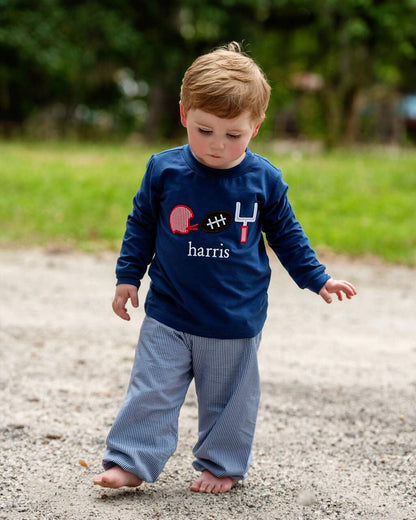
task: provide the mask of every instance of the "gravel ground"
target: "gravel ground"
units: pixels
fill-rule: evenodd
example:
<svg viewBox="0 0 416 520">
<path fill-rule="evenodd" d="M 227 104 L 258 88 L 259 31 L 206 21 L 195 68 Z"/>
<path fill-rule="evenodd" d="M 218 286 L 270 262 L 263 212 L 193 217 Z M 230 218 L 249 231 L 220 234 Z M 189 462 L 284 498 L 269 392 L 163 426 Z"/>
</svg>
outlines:
<svg viewBox="0 0 416 520">
<path fill-rule="evenodd" d="M 0 251 L 0 395 L 0 519 L 26 520 L 143 519 L 179 520 L 190 519 L 263 519 L 270 520 L 361 519 L 416 520 L 416 359 L 415 280 L 416 270 L 382 265 L 373 261 L 356 261 L 329 257 L 324 259 L 332 276 L 346 279 L 356 284 L 359 293 L 355 300 L 327 305 L 312 293 L 299 290 L 272 257 L 273 278 L 270 293 L 270 309 L 260 353 L 263 390 L 250 477 L 226 495 L 193 494 L 188 489 L 196 474 L 191 467 L 191 449 L 196 440 L 197 414 L 195 395 L 192 388 L 181 412 L 179 446 L 158 482 L 135 489 L 107 490 L 92 486 L 92 476 L 99 471 L 105 436 L 124 397 L 143 311 L 137 310 L 131 323 L 123 322 L 111 313 L 115 256 L 107 253 L 99 256 L 24 249 Z"/>
</svg>

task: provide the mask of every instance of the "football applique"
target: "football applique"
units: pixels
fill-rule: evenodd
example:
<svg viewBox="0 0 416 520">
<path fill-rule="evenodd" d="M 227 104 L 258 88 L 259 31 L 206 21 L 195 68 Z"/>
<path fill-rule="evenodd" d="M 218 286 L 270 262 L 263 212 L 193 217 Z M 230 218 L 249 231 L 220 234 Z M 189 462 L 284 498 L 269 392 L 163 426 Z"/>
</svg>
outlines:
<svg viewBox="0 0 416 520">
<path fill-rule="evenodd" d="M 213 211 L 204 216 L 199 225 L 200 230 L 209 233 L 218 233 L 223 231 L 229 227 L 233 221 L 234 216 L 230 212 L 224 211 Z"/>
</svg>

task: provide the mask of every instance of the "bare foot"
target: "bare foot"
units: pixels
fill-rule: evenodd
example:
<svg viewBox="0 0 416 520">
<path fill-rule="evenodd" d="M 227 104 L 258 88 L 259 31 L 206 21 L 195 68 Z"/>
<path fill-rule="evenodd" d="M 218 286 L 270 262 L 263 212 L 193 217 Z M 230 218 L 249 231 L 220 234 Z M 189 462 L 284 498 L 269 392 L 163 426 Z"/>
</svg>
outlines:
<svg viewBox="0 0 416 520">
<path fill-rule="evenodd" d="M 194 492 L 209 493 L 224 493 L 230 491 L 236 482 L 237 481 L 229 477 L 224 477 L 220 478 L 215 476 L 207 470 L 206 470 L 201 473 L 199 478 L 191 485 L 190 490 Z"/>
<path fill-rule="evenodd" d="M 136 487 L 141 485 L 143 481 L 139 477 L 132 473 L 128 472 L 124 470 L 120 467 L 116 465 L 108 470 L 96 476 L 93 480 L 95 485 L 99 485 L 103 487 L 116 489 L 124 486 L 131 487 Z"/>
</svg>

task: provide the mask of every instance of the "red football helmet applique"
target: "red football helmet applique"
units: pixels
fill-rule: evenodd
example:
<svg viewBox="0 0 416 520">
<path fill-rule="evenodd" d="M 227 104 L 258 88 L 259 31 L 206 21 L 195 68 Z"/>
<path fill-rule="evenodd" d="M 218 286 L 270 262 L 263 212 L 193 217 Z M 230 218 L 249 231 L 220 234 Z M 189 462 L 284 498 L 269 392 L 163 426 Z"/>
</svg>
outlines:
<svg viewBox="0 0 416 520">
<path fill-rule="evenodd" d="M 190 225 L 190 220 L 194 217 L 194 213 L 189 207 L 182 205 L 178 205 L 173 208 L 170 214 L 169 222 L 172 233 L 188 234 L 191 231 L 196 231 L 198 224 Z"/>
</svg>

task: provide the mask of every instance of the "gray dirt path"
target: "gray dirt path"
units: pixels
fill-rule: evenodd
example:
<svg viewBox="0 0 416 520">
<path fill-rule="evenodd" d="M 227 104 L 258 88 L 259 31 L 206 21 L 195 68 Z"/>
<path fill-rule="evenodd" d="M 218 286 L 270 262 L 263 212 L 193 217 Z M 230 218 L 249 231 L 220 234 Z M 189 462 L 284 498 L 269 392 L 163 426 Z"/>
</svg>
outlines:
<svg viewBox="0 0 416 520">
<path fill-rule="evenodd" d="M 197 407 L 194 393 L 191 389 L 181 413 L 179 446 L 158 483 L 133 490 L 105 490 L 92 486 L 92 476 L 99 471 L 105 436 L 123 398 L 128 380 L 143 309 L 134 312 L 133 322 L 123 322 L 111 313 L 115 255 L 53 254 L 44 250 L 0 250 L 0 501 L 0 519 L 26 520 L 143 519 L 179 520 L 192 519 L 221 519 L 313 520 L 317 519 L 416 520 L 416 320 L 415 269 L 329 257 L 325 259 L 331 275 L 353 281 L 360 294 L 352 301 L 327 305 L 312 293 L 299 290 L 273 258 L 269 316 L 260 353 L 262 380 L 262 400 L 249 479 L 224 496 L 193 494 L 187 490 L 194 477 L 191 452 L 196 436 Z"/>
</svg>

